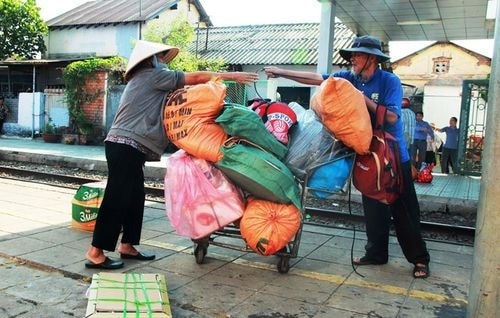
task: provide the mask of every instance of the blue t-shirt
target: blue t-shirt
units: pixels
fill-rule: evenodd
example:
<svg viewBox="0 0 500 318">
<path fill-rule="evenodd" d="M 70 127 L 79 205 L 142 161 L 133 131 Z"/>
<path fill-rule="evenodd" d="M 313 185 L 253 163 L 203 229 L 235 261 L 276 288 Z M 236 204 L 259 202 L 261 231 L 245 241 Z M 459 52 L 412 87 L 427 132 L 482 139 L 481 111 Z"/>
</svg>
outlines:
<svg viewBox="0 0 500 318">
<path fill-rule="evenodd" d="M 344 78 L 350 82 L 366 96 L 376 103 L 386 106 L 389 110 L 397 115 L 398 119 L 395 124 L 391 125 L 387 123 L 385 125 L 385 130 L 395 137 L 398 143 L 401 162 L 403 163 L 410 160 L 404 136 L 403 127 L 401 116 L 401 105 L 403 94 L 403 92 L 400 80 L 395 74 L 377 68 L 371 78 L 364 83 L 359 76 L 355 76 L 349 71 L 340 71 L 333 74 L 331 76 Z M 370 113 L 373 121 L 374 114 Z M 322 75 L 325 79 L 329 76 Z"/>
<path fill-rule="evenodd" d="M 446 139 L 445 143 L 443 147 L 445 148 L 452 149 L 457 149 L 458 147 L 459 129 L 455 127 L 455 129 L 449 126 L 441 129 L 441 131 L 446 133 Z"/>
<path fill-rule="evenodd" d="M 414 140 L 426 140 L 428 135 L 434 138 L 434 133 L 431 127 L 428 122 L 424 121 L 418 121 L 417 119 L 415 127 Z"/>
</svg>

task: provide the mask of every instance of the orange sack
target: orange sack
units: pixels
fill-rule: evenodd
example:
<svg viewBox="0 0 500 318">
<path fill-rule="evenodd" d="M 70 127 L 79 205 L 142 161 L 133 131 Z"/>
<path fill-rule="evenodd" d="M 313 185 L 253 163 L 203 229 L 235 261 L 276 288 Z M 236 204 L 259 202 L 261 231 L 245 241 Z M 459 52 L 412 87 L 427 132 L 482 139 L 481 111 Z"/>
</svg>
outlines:
<svg viewBox="0 0 500 318">
<path fill-rule="evenodd" d="M 250 197 L 249 199 L 242 218 L 240 222 L 240 232 L 247 245 L 260 255 L 271 255 L 277 252 L 290 242 L 300 227 L 301 218 L 300 211 L 292 204 L 282 204 L 264 200 L 260 200 Z"/>
<path fill-rule="evenodd" d="M 198 158 L 213 162 L 219 161 L 223 156 L 220 150 L 222 145 L 228 137 L 221 126 L 215 123 L 215 120 L 222 110 L 226 93 L 226 87 L 222 82 L 216 81 L 212 81 L 205 83 L 179 89 L 172 93 L 168 98 L 164 108 L 163 121 L 166 134 L 169 140 L 181 149 Z"/>
<path fill-rule="evenodd" d="M 359 154 L 367 154 L 368 152 L 372 137 L 372 127 L 369 113 L 364 100 L 363 94 L 358 90 L 348 81 L 342 78 L 329 77 L 320 86 L 316 94 L 312 97 L 311 106 L 322 122 L 335 136 L 339 140 Z"/>
</svg>

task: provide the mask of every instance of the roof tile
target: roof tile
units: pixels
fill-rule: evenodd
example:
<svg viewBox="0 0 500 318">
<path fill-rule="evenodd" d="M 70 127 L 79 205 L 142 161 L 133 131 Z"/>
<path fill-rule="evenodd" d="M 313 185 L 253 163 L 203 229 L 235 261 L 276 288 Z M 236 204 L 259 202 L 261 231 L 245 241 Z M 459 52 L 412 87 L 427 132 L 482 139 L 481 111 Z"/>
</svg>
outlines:
<svg viewBox="0 0 500 318">
<path fill-rule="evenodd" d="M 139 21 L 146 21 L 155 17 L 164 11 L 170 8 L 178 2 L 178 0 L 102 0 L 98 1 L 92 1 L 86 2 L 79 6 L 46 22 L 49 28 L 58 27 L 64 27 L 84 25 L 104 24 L 115 23 L 123 23 Z"/>
</svg>

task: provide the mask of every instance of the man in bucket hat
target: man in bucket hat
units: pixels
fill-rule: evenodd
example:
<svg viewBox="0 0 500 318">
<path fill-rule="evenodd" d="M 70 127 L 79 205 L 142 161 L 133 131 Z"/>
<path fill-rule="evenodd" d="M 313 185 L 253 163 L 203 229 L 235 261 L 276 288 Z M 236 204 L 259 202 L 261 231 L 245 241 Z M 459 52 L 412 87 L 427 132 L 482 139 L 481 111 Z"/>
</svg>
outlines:
<svg viewBox="0 0 500 318">
<path fill-rule="evenodd" d="M 355 38 L 351 47 L 347 49 L 342 49 L 338 52 L 343 58 L 351 62 L 352 66 L 351 71 L 341 71 L 331 74 L 321 74 L 306 72 L 292 71 L 270 66 L 264 68 L 269 78 L 284 77 L 304 84 L 319 85 L 330 76 L 345 78 L 364 94 L 365 103 L 371 115 L 375 114 L 377 105 L 384 105 L 388 109 L 385 120 L 385 130 L 393 135 L 397 140 L 399 145 L 404 187 L 403 194 L 392 204 L 388 205 L 362 195 L 362 200 L 366 223 L 367 242 L 365 256 L 351 260 L 356 265 L 381 265 L 388 262 L 388 250 L 389 228 L 392 216 L 398 240 L 407 260 L 414 265 L 413 274 L 415 278 L 428 278 L 430 257 L 420 231 L 420 209 L 411 175 L 411 163 L 404 137 L 401 115 L 401 105 L 403 94 L 400 79 L 394 74 L 380 69 L 378 64 L 387 61 L 391 58 L 382 52 L 381 41 L 377 38 L 368 34 Z"/>
<path fill-rule="evenodd" d="M 214 73 L 206 71 L 186 72 L 167 70 L 163 65 L 174 59 L 179 52 L 178 48 L 162 44 L 139 40 L 132 51 L 124 77 L 128 82 L 121 98 L 119 107 L 105 141 L 105 151 L 108 167 L 108 177 L 104 197 L 100 207 L 93 234 L 92 242 L 86 254 L 86 267 L 97 269 L 119 269 L 125 264 L 121 261 L 111 259 L 104 255 L 104 250 L 114 251 L 121 231 L 123 232 L 118 250 L 122 259 L 133 259 L 142 261 L 153 260 L 155 256 L 140 252 L 133 246 L 139 244 L 141 233 L 145 199 L 143 166 L 146 161 L 159 161 L 168 144 L 162 121 L 163 106 L 168 93 L 185 86 L 204 83 L 215 77 L 225 80 L 232 80 L 239 83 L 248 84 L 255 82 L 259 76 L 255 73 L 237 72 Z"/>
</svg>

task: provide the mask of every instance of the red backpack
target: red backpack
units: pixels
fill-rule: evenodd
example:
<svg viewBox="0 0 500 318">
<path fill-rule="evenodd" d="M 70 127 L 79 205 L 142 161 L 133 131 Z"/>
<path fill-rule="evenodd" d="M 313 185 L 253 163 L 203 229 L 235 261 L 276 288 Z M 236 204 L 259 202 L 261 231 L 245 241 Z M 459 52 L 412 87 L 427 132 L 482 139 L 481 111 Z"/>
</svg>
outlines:
<svg viewBox="0 0 500 318">
<path fill-rule="evenodd" d="M 373 135 L 368 154 L 364 155 L 357 154 L 353 170 L 353 184 L 362 194 L 386 204 L 392 204 L 399 196 L 403 189 L 402 177 L 398 145 L 396 139 L 389 133 L 384 130 L 384 124 L 385 116 L 387 111 L 386 107 L 378 105 L 376 110 L 375 121 L 373 128 Z"/>
</svg>

